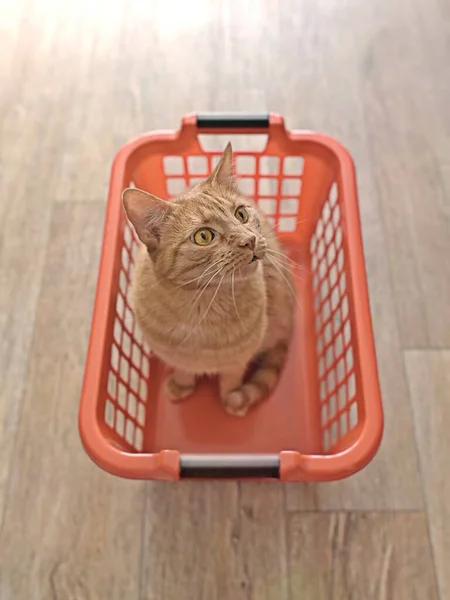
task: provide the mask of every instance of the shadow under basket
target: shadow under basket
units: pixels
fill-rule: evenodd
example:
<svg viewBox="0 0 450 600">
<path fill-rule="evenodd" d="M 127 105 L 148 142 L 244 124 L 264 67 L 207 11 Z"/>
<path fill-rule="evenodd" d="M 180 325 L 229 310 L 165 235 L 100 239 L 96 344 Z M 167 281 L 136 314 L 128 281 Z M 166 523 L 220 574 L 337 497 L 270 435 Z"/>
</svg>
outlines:
<svg viewBox="0 0 450 600">
<path fill-rule="evenodd" d="M 125 145 L 116 156 L 112 170 L 96 298 L 79 415 L 81 437 L 87 453 L 102 468 L 116 475 L 131 478 L 176 480 L 183 477 L 216 478 L 268 478 L 285 481 L 329 481 L 349 476 L 365 466 L 375 454 L 381 440 L 383 421 L 360 229 L 354 167 L 350 155 L 338 142 L 322 134 L 285 130 L 283 118 L 275 114 L 261 115 L 186 115 L 179 131 L 146 133 Z M 254 199 L 274 227 L 293 265 L 297 302 L 295 330 L 284 370 L 273 393 L 243 418 L 230 417 L 220 404 L 215 379 L 201 381 L 192 397 L 174 405 L 161 393 L 166 367 L 153 356 L 136 325 L 130 305 L 130 286 L 138 244 L 122 210 L 121 195 L 124 188 L 134 185 L 169 200 L 207 177 L 220 157 L 227 140 L 231 140 L 235 151 L 235 168 L 241 192 Z"/>
</svg>

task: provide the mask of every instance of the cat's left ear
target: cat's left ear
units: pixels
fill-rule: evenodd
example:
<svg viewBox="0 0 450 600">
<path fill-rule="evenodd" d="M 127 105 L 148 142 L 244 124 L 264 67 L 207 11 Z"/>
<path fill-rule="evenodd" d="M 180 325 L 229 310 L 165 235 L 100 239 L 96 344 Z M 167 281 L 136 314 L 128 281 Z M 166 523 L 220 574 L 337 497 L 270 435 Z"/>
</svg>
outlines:
<svg viewBox="0 0 450 600">
<path fill-rule="evenodd" d="M 168 202 L 162 200 L 151 194 L 135 188 L 128 188 L 123 192 L 122 199 L 126 214 L 129 220 L 134 227 L 139 238 L 146 247 L 151 251 L 155 250 L 159 244 L 160 238 L 161 227 L 167 215 L 171 212 L 172 208 Z"/>
<path fill-rule="evenodd" d="M 233 156 L 231 143 L 229 141 L 219 162 L 212 173 L 205 182 L 211 184 L 235 185 L 233 169 Z"/>
</svg>

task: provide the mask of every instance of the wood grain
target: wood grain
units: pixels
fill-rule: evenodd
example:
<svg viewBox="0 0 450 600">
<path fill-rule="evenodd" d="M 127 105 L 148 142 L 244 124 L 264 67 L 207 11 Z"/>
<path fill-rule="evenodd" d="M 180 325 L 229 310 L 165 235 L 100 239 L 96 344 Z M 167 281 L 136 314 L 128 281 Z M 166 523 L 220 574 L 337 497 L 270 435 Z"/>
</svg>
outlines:
<svg viewBox="0 0 450 600">
<path fill-rule="evenodd" d="M 424 598 L 435 600 L 439 598 L 434 577 L 425 515 L 421 513 L 356 513 L 335 513 L 329 514 L 296 514 L 289 520 L 290 598 L 294 600 L 309 598 L 316 600 L 357 600 L 361 598 L 369 600 L 407 600 Z"/>
<path fill-rule="evenodd" d="M 450 508 L 448 500 L 450 492 L 448 458 L 450 451 L 449 429 L 450 425 L 450 350 L 444 351 L 409 351 L 405 353 L 405 358 L 414 412 L 415 425 L 420 455 L 426 502 L 441 598 L 450 598 L 450 576 L 448 570 L 448 561 L 450 554 Z"/>
<path fill-rule="evenodd" d="M 77 414 L 99 254 L 104 209 L 102 203 L 60 203 L 53 211 L 43 279 L 37 307 L 33 341 L 26 378 L 27 383 L 11 466 L 8 492 L 0 537 L 0 598 L 49 598 L 86 600 L 96 598 L 118 599 L 137 597 L 136 582 L 139 576 L 140 535 L 144 493 L 143 484 L 122 481 L 107 475 L 89 462 L 81 447 L 77 429 Z"/>
</svg>

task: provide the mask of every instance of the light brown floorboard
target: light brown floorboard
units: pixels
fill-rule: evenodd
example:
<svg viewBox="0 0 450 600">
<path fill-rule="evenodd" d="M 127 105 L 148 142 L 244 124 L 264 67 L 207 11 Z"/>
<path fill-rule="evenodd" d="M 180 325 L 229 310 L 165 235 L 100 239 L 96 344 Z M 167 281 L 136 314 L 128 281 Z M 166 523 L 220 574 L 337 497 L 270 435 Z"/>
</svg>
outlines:
<svg viewBox="0 0 450 600">
<path fill-rule="evenodd" d="M 104 209 L 102 202 L 57 205 L 53 211 L 43 279 L 37 308 L 34 334 L 26 380 L 26 389 L 10 473 L 0 536 L 0 598 L 19 600 L 32 599 L 77 599 L 106 598 L 119 600 L 137 598 L 142 514 L 144 491 L 142 483 L 123 481 L 105 474 L 90 462 L 81 447 L 77 427 L 77 414 L 98 262 Z"/>
</svg>

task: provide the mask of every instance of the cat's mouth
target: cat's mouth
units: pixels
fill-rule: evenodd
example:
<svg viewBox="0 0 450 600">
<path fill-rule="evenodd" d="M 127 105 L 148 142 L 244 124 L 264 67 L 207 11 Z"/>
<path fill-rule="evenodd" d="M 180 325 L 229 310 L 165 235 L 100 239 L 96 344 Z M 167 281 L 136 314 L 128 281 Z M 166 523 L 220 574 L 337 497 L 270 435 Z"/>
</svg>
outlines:
<svg viewBox="0 0 450 600">
<path fill-rule="evenodd" d="M 251 259 L 250 263 L 252 263 L 260 259 L 259 258 L 259 257 L 254 254 L 252 259 Z"/>
</svg>

